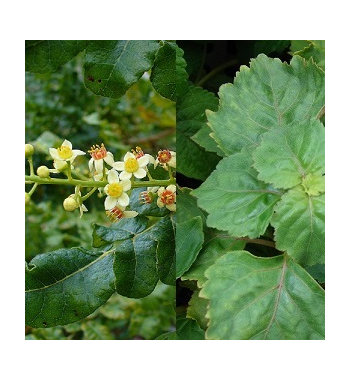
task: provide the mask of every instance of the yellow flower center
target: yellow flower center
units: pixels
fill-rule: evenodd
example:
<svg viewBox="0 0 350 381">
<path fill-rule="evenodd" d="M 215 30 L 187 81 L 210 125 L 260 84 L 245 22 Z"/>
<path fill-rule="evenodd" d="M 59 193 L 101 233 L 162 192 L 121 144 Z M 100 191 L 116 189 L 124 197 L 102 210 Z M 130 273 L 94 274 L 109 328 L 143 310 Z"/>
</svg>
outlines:
<svg viewBox="0 0 350 381">
<path fill-rule="evenodd" d="M 109 185 L 108 188 L 107 192 L 109 196 L 117 198 L 121 196 L 123 192 L 123 187 L 118 183 L 113 183 Z"/>
<path fill-rule="evenodd" d="M 57 149 L 57 150 L 59 157 L 64 160 L 71 158 L 73 155 L 73 151 L 67 146 L 62 146 Z"/>
<path fill-rule="evenodd" d="M 139 169 L 139 165 L 136 159 L 134 158 L 128 158 L 125 163 L 125 171 L 131 173 L 135 172 Z"/>
</svg>

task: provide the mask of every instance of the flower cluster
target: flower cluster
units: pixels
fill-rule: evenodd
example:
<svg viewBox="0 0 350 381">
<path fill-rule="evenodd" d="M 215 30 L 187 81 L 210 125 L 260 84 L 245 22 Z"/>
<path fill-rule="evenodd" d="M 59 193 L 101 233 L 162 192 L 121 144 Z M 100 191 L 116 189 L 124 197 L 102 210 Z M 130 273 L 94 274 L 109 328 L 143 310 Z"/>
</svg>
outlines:
<svg viewBox="0 0 350 381">
<path fill-rule="evenodd" d="M 93 181 L 89 178 L 77 181 L 73 176 L 74 168 L 73 163 L 79 156 L 87 154 L 81 150 L 73 149 L 71 141 L 65 140 L 59 148 L 50 148 L 49 152 L 53 160 L 53 170 L 41 165 L 37 170 L 37 175 L 43 180 L 50 181 L 50 173 L 63 173 L 67 175 L 67 184 L 75 184 L 75 193 L 67 197 L 63 203 L 64 209 L 68 211 L 80 210 L 80 217 L 88 210 L 83 203 L 97 188 L 105 196 L 104 205 L 108 217 L 115 222 L 123 218 L 133 218 L 139 213 L 130 209 L 130 196 L 132 188 L 145 186 L 148 190 L 140 193 L 140 202 L 149 204 L 154 201 L 159 208 L 166 208 L 171 211 L 176 211 L 176 188 L 172 172 L 176 167 L 176 152 L 168 150 L 160 150 L 156 157 L 146 153 L 139 147 L 125 154 L 122 161 L 115 161 L 112 153 L 107 150 L 103 143 L 99 145 L 93 145 L 88 152 L 91 156 L 88 165 Z M 169 180 L 156 180 L 152 178 L 149 172 L 150 165 L 154 168 L 160 166 L 169 172 Z M 26 144 L 26 156 L 30 161 L 34 151 L 32 146 Z M 31 194 L 38 184 L 34 183 L 32 192 L 26 193 L 26 204 L 30 201 Z M 93 189 L 82 197 L 81 190 L 85 187 Z M 146 186 L 156 183 L 160 186 Z M 33 170 L 31 166 L 31 176 Z"/>
</svg>

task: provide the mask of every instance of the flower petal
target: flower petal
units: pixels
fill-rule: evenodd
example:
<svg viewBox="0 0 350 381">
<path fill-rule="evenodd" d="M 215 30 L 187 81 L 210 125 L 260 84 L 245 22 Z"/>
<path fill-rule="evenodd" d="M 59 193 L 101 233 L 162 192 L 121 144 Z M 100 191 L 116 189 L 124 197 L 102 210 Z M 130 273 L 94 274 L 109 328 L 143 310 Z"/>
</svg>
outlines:
<svg viewBox="0 0 350 381">
<path fill-rule="evenodd" d="M 108 174 L 108 182 L 111 183 L 119 183 L 119 177 L 118 173 L 114 170 L 110 170 Z"/>
<path fill-rule="evenodd" d="M 159 188 L 157 194 L 158 192 L 158 196 L 161 196 L 162 194 L 165 190 L 165 188 L 163 187 L 161 187 Z"/>
<path fill-rule="evenodd" d="M 127 159 L 131 158 L 135 158 L 134 154 L 130 152 L 127 152 L 124 157 L 124 163 Z"/>
<path fill-rule="evenodd" d="M 125 211 L 123 214 L 124 217 L 127 218 L 132 218 L 136 217 L 139 213 L 135 211 Z"/>
<path fill-rule="evenodd" d="M 138 168 L 138 170 L 134 172 L 133 173 L 134 176 L 139 179 L 144 178 L 147 174 L 147 172 L 142 168 Z"/>
<path fill-rule="evenodd" d="M 172 184 L 168 186 L 167 185 L 167 190 L 171 191 L 173 193 L 177 192 L 176 191 L 176 185 Z"/>
<path fill-rule="evenodd" d="M 92 157 L 89 161 L 88 165 L 89 167 L 90 172 L 92 172 L 94 168 L 93 167 L 94 163 L 93 165 L 94 161 L 94 160 Z"/>
<path fill-rule="evenodd" d="M 114 208 L 114 205 L 115 207 L 117 203 L 117 199 L 115 198 L 113 198 L 109 196 L 107 196 L 104 203 L 105 209 L 105 210 L 109 210 L 113 208 Z"/>
<path fill-rule="evenodd" d="M 86 153 L 80 150 L 72 150 L 73 154 L 74 156 L 75 154 L 75 157 L 79 155 L 85 155 Z"/>
<path fill-rule="evenodd" d="M 169 204 L 165 206 L 167 207 L 166 208 L 171 211 L 175 212 L 176 210 L 176 204 Z"/>
<path fill-rule="evenodd" d="M 120 183 L 120 184 L 123 188 L 123 192 L 124 190 L 125 192 L 131 189 L 131 181 L 129 180 L 122 180 Z"/>
<path fill-rule="evenodd" d="M 96 160 L 94 161 L 95 165 L 96 172 L 98 173 L 102 173 L 103 171 L 103 160 L 101 159 Z"/>
<path fill-rule="evenodd" d="M 131 176 L 132 178 L 132 173 L 131 173 L 124 171 L 122 172 L 121 172 L 119 176 L 120 180 L 130 180 Z"/>
<path fill-rule="evenodd" d="M 158 198 L 157 201 L 157 206 L 160 208 L 164 207 L 164 203 L 162 202 L 160 198 Z"/>
<path fill-rule="evenodd" d="M 121 206 L 125 206 L 129 205 L 130 199 L 129 201 L 129 197 L 126 193 L 122 193 L 122 195 L 118 198 L 118 202 Z"/>
<path fill-rule="evenodd" d="M 115 162 L 112 166 L 114 166 L 112 167 L 119 171 L 124 171 L 125 169 L 125 163 L 121 161 L 119 161 Z"/>
<path fill-rule="evenodd" d="M 114 158 L 112 153 L 111 152 L 107 152 L 107 156 L 104 159 L 104 160 L 108 165 L 113 166 L 114 162 Z"/>
<path fill-rule="evenodd" d="M 65 146 L 70 148 L 71 150 L 72 148 L 72 143 L 70 141 L 66 140 L 65 139 L 61 146 Z"/>
<path fill-rule="evenodd" d="M 143 156 L 137 159 L 137 161 L 140 167 L 146 167 L 149 162 L 149 157 L 145 155 L 146 156 Z"/>
<path fill-rule="evenodd" d="M 49 152 L 52 157 L 56 160 L 61 160 L 59 161 L 63 160 L 59 157 L 57 149 L 53 148 L 49 148 Z"/>
</svg>

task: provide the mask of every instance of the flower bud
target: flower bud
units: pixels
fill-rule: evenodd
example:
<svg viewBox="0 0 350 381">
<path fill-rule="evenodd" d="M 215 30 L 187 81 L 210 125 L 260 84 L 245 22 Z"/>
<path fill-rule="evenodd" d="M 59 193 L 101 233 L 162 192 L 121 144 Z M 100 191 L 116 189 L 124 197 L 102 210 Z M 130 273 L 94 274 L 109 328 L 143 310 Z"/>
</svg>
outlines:
<svg viewBox="0 0 350 381">
<path fill-rule="evenodd" d="M 37 175 L 42 178 L 45 178 L 50 177 L 50 172 L 49 168 L 48 168 L 45 166 L 40 166 L 37 170 Z"/>
<path fill-rule="evenodd" d="M 25 205 L 28 205 L 29 204 L 31 199 L 30 195 L 26 192 L 25 193 Z"/>
<path fill-rule="evenodd" d="M 28 158 L 32 156 L 33 156 L 34 152 L 34 147 L 30 144 L 25 144 L 25 157 Z"/>
<path fill-rule="evenodd" d="M 74 196 L 70 196 L 64 200 L 63 205 L 63 206 L 66 211 L 74 211 L 79 206 L 77 202 L 73 197 Z"/>
</svg>

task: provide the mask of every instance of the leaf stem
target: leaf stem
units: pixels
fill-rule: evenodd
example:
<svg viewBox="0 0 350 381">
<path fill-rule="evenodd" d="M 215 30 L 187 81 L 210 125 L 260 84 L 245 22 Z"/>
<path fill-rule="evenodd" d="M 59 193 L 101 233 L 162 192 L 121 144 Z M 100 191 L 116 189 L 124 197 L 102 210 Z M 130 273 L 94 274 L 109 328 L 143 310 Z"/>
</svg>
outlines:
<svg viewBox="0 0 350 381">
<path fill-rule="evenodd" d="M 264 239 L 251 239 L 247 237 L 235 237 L 235 239 L 240 241 L 244 241 L 248 243 L 253 243 L 262 245 L 270 247 L 275 248 L 275 242 L 266 240 Z"/>
</svg>

